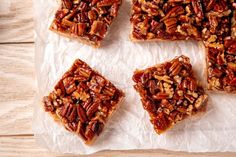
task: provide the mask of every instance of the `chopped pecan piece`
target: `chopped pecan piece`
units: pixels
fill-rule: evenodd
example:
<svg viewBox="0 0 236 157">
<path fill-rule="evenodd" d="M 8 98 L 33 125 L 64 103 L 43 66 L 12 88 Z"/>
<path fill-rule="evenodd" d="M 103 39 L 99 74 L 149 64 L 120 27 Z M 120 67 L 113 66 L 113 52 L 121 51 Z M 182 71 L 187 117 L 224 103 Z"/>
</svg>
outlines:
<svg viewBox="0 0 236 157">
<path fill-rule="evenodd" d="M 105 23 L 101 21 L 94 21 L 91 27 L 91 29 L 90 34 L 99 36 L 99 37 L 103 38 L 106 32 L 107 28 Z"/>
<path fill-rule="evenodd" d="M 94 47 L 98 47 L 101 45 L 101 41 L 105 38 L 108 29 L 112 23 L 115 17 L 117 16 L 119 8 L 121 4 L 121 0 L 62 0 L 62 4 L 60 8 L 56 11 L 55 17 L 50 27 L 50 30 L 66 37 L 77 39 L 83 43 L 90 45 Z"/>
<path fill-rule="evenodd" d="M 203 9 L 202 5 L 201 0 L 191 0 L 192 2 L 193 9 L 198 18 L 201 18 L 202 19 L 204 15 L 203 13 Z"/>
<path fill-rule="evenodd" d="M 53 91 L 49 95 L 44 97 L 43 100 L 44 110 L 51 113 L 55 119 L 59 120 L 63 124 L 66 129 L 79 135 L 83 140 L 86 144 L 90 144 L 102 131 L 106 122 L 109 118 L 112 112 L 114 112 L 124 95 L 123 92 L 116 88 L 113 84 L 98 73 L 90 68 L 86 63 L 78 59 L 77 59 L 69 70 L 65 73 L 60 81 L 56 85 Z M 82 77 L 86 79 L 78 79 L 78 77 Z"/>
<path fill-rule="evenodd" d="M 77 23 L 79 24 L 75 23 L 71 26 L 71 35 L 75 36 L 79 36 L 77 35 L 82 36 L 85 34 L 87 25 L 86 23 Z"/>
<path fill-rule="evenodd" d="M 73 5 L 72 0 L 62 0 L 62 4 L 64 8 L 68 9 L 72 9 Z"/>
<path fill-rule="evenodd" d="M 142 103 L 145 110 L 149 113 L 151 121 L 154 126 L 155 131 L 159 134 L 164 132 L 171 127 L 176 123 L 190 116 L 202 111 L 206 106 L 207 96 L 204 91 L 202 87 L 198 84 L 193 72 L 190 62 L 189 58 L 184 56 L 180 56 L 170 61 L 142 70 L 135 71 L 133 76 L 133 80 L 136 84 L 134 86 L 135 90 L 140 94 Z M 160 69 L 161 69 L 166 72 L 160 73 Z"/>
</svg>

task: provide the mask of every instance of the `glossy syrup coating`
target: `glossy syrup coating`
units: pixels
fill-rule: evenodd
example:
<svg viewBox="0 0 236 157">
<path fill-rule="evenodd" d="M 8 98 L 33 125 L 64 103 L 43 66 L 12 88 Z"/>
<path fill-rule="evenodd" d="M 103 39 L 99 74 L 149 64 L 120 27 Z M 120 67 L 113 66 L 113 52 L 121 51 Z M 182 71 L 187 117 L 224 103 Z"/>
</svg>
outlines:
<svg viewBox="0 0 236 157">
<path fill-rule="evenodd" d="M 207 54 L 207 75 L 208 87 L 210 90 L 221 91 L 225 91 L 231 93 L 236 92 L 236 51 L 235 28 L 235 9 L 236 4 L 234 1 L 220 0 L 204 0 L 204 9 L 206 10 L 205 15 L 205 19 L 203 31 L 203 41 L 206 47 L 207 51 L 206 56 Z"/>
<path fill-rule="evenodd" d="M 150 120 L 154 127 L 155 131 L 159 134 L 164 132 L 171 127 L 176 123 L 190 116 L 202 111 L 206 106 L 207 96 L 202 87 L 198 83 L 193 73 L 189 58 L 184 56 L 180 56 L 168 62 L 163 63 L 143 70 L 138 70 L 134 72 L 133 79 L 135 83 L 134 88 L 139 93 L 144 109 L 148 112 L 150 116 Z"/>
<path fill-rule="evenodd" d="M 132 24 L 131 39 L 134 40 L 181 40 L 192 39 L 201 40 L 201 29 L 202 21 L 204 17 L 201 0 L 170 0 L 166 1 L 162 0 L 155 1 L 151 0 L 132 0 L 132 14 L 130 20 Z"/>
<path fill-rule="evenodd" d="M 51 93 L 43 98 L 43 104 L 45 111 L 50 113 L 56 120 L 63 124 L 66 129 L 78 135 L 83 139 L 85 143 L 89 144 L 94 141 L 95 138 L 100 135 L 106 123 L 110 116 L 118 107 L 118 105 L 124 96 L 123 92 L 115 87 L 113 84 L 98 73 L 90 68 L 86 63 L 78 59 L 74 63 L 72 67 L 66 72 L 56 85 Z"/>
<path fill-rule="evenodd" d="M 119 8 L 121 4 L 121 0 L 62 0 L 61 6 L 56 12 L 54 20 L 51 25 L 50 29 L 55 32 L 70 38 L 74 38 L 79 40 L 84 43 L 91 45 L 95 47 L 99 47 L 101 42 L 105 37 L 110 26 L 116 16 L 117 16 Z"/>
</svg>

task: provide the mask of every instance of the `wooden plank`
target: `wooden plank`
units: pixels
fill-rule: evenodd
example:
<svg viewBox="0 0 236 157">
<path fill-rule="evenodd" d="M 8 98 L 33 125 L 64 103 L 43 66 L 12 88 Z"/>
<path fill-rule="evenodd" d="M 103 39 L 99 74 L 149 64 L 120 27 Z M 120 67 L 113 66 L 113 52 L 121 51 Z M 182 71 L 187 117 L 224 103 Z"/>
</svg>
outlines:
<svg viewBox="0 0 236 157">
<path fill-rule="evenodd" d="M 14 156 L 20 156 L 24 157 L 29 156 L 36 156 L 34 157 L 41 156 L 46 156 L 53 155 L 53 153 L 49 153 L 46 149 L 39 148 L 35 142 L 34 138 L 31 136 L 21 136 L 17 137 L 12 136 L 14 137 L 0 137 L 0 156 L 9 156 L 7 157 Z"/>
<path fill-rule="evenodd" d="M 34 136 L 18 136 L 14 137 L 0 137 L 0 156 L 12 156 L 25 157 L 29 156 L 40 157 L 59 156 L 63 156 L 62 154 L 48 152 L 47 150 L 39 147 L 36 143 L 33 137 Z M 104 151 L 89 155 L 87 156 L 90 157 L 102 157 L 106 156 L 119 157 L 125 156 L 134 157 L 140 157 L 144 156 L 149 157 L 155 157 L 159 156 L 164 157 L 171 157 L 180 156 L 185 157 L 189 156 L 194 157 L 226 157 L 224 156 L 231 157 L 235 157 L 236 153 L 191 153 L 177 152 L 161 150 L 132 150 L 130 151 Z M 64 155 L 64 156 L 68 156 L 69 155 Z"/>
<path fill-rule="evenodd" d="M 32 134 L 31 128 L 32 110 L 32 106 L 31 104 L 33 100 L 35 90 L 34 69 L 34 44 L 11 44 L 7 45 L 1 44 L 0 47 L 0 61 L 1 59 L 0 66 L 0 135 L 7 135 L 28 134 Z"/>
<path fill-rule="evenodd" d="M 24 42 L 33 42 L 33 11 L 32 0 L 23 0 L 25 1 L 19 0 L 1 0 L 0 9 L 0 43 Z"/>
</svg>

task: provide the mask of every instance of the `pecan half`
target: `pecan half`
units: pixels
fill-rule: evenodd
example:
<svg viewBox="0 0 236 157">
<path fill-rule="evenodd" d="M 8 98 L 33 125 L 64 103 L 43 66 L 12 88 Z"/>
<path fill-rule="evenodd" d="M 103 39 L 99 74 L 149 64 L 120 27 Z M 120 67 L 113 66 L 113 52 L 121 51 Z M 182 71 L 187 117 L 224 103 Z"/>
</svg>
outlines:
<svg viewBox="0 0 236 157">
<path fill-rule="evenodd" d="M 62 5 L 67 9 L 72 9 L 73 5 L 72 1 L 70 0 L 62 0 Z"/>
<path fill-rule="evenodd" d="M 68 77 L 64 79 L 63 78 L 63 83 L 67 94 L 71 94 L 72 92 L 76 90 L 76 86 L 74 80 L 74 78 L 72 77 Z"/>
<path fill-rule="evenodd" d="M 84 123 L 88 121 L 87 117 L 86 112 L 83 107 L 79 104 L 77 106 L 77 112 L 81 122 Z"/>
<path fill-rule="evenodd" d="M 192 5 L 195 13 L 196 13 L 199 18 L 203 18 L 204 14 L 203 15 L 203 10 L 201 2 L 201 0 L 190 0 L 192 1 Z"/>
<path fill-rule="evenodd" d="M 94 21 L 91 27 L 91 29 L 90 34 L 95 35 L 96 35 L 103 38 L 105 35 L 107 28 L 105 23 L 101 21 Z"/>
<path fill-rule="evenodd" d="M 54 106 L 52 102 L 52 98 L 51 100 L 49 96 L 47 97 L 46 95 L 43 99 L 43 103 L 45 104 L 44 107 L 45 111 L 49 112 L 53 112 L 54 110 Z"/>
</svg>

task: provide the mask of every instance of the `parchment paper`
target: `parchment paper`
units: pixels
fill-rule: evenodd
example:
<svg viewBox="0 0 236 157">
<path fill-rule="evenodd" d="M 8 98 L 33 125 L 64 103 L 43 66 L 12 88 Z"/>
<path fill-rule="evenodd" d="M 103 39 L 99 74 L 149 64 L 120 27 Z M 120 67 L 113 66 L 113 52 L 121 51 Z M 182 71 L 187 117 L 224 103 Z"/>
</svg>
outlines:
<svg viewBox="0 0 236 157">
<path fill-rule="evenodd" d="M 38 86 L 38 92 L 35 101 L 35 107 L 33 123 L 33 129 L 36 139 L 40 144 L 52 151 L 68 153 L 90 154 L 102 150 L 152 149 L 164 149 L 193 152 L 236 151 L 236 99 L 235 95 L 219 94 L 209 93 L 209 100 L 207 112 L 200 116 L 196 116 L 186 120 L 176 125 L 173 129 L 162 135 L 158 136 L 154 131 L 153 127 L 149 121 L 149 116 L 142 106 L 138 95 L 132 87 L 133 83 L 131 78 L 134 70 L 146 68 L 173 58 L 176 56 L 183 54 L 191 58 L 191 62 L 198 79 L 203 83 L 205 79 L 204 75 L 205 63 L 205 58 L 204 47 L 199 43 L 195 41 L 161 42 L 152 42 L 134 43 L 129 40 L 130 25 L 129 20 L 131 1 L 124 0 L 119 12 L 120 14 L 113 24 L 108 35 L 103 43 L 102 48 L 96 49 L 90 47 L 82 44 L 76 41 L 67 39 L 51 32 L 48 28 L 60 3 L 55 0 L 34 0 L 36 43 L 36 52 L 35 57 Z M 64 128 L 53 121 L 49 114 L 44 112 L 40 106 L 40 102 L 43 96 L 48 94 L 52 90 L 54 85 L 63 74 L 72 64 L 76 58 L 80 58 L 89 64 L 90 66 L 98 71 L 125 92 L 126 96 L 123 103 L 111 119 L 103 133 L 92 146 L 86 146 L 79 137 L 65 130 Z"/>
</svg>

